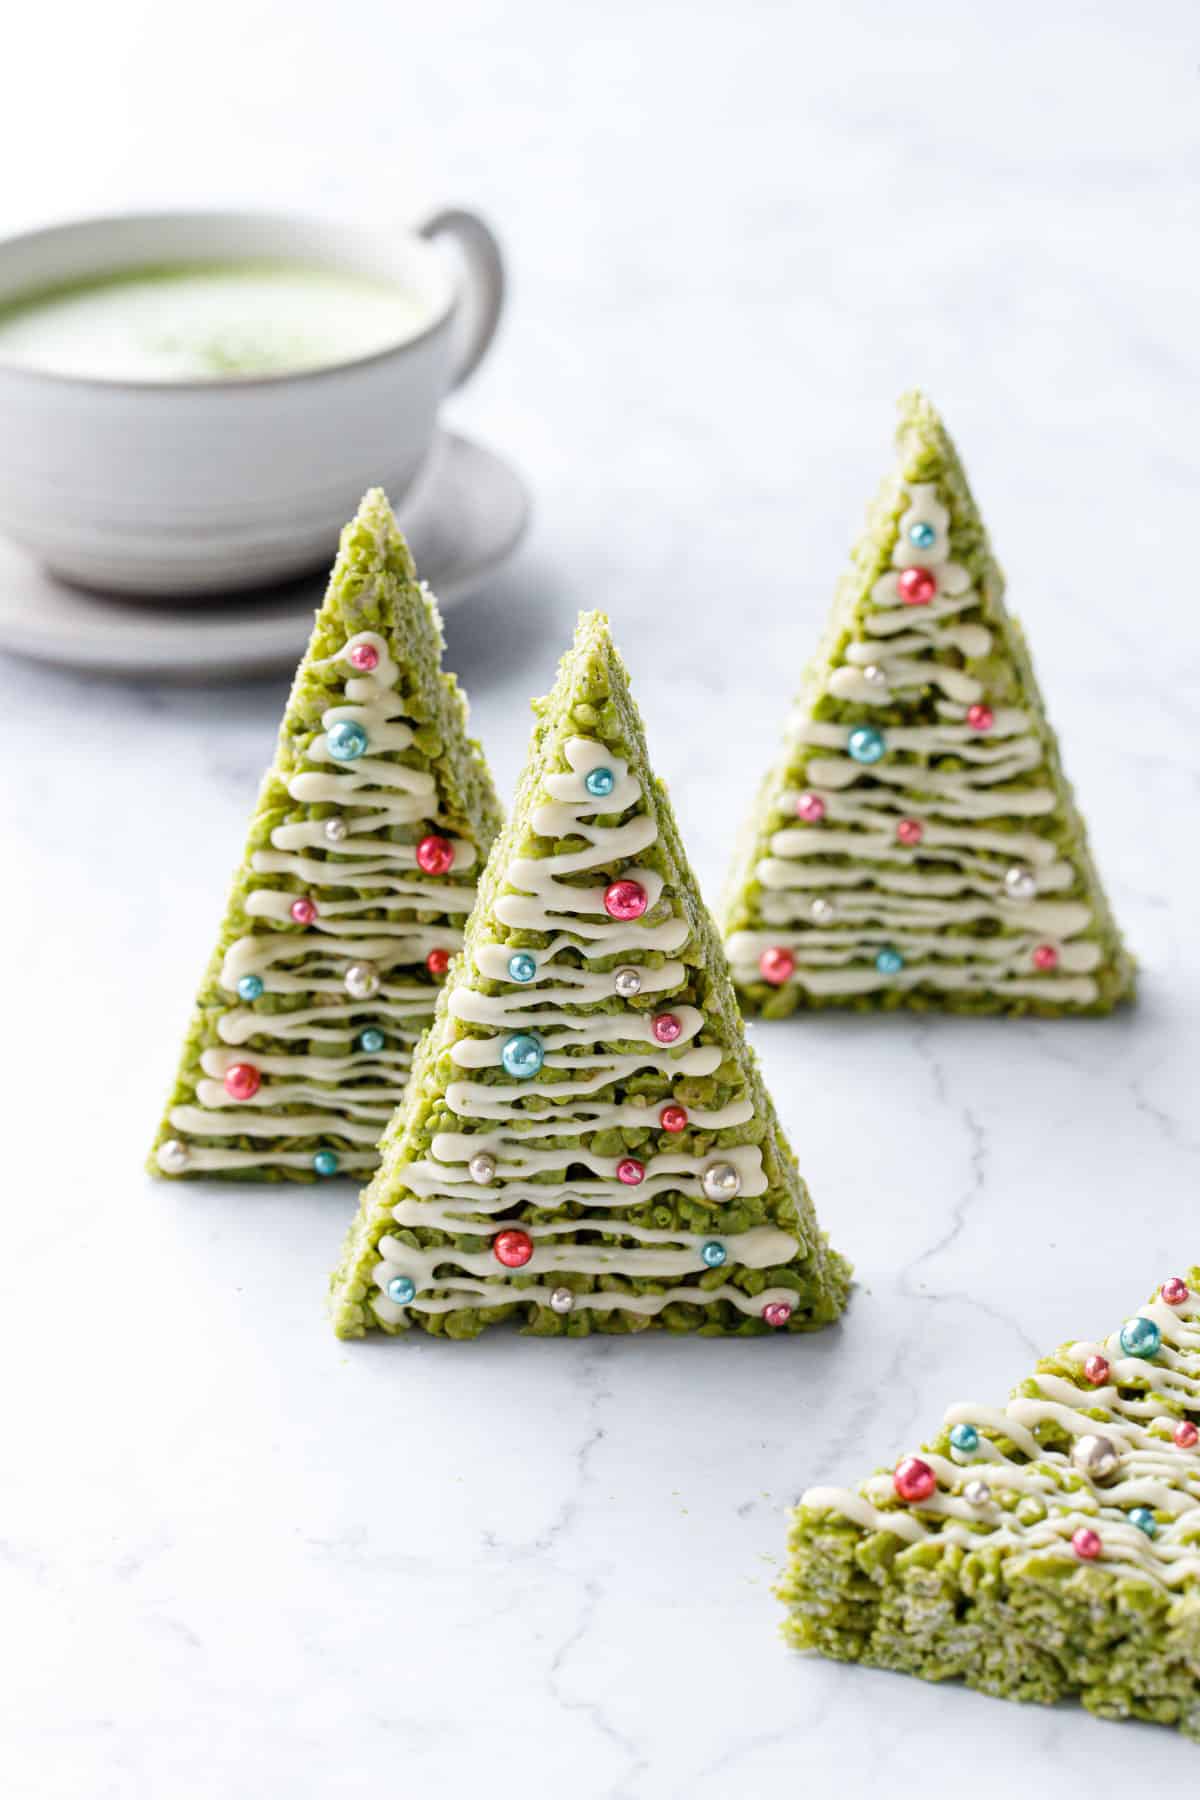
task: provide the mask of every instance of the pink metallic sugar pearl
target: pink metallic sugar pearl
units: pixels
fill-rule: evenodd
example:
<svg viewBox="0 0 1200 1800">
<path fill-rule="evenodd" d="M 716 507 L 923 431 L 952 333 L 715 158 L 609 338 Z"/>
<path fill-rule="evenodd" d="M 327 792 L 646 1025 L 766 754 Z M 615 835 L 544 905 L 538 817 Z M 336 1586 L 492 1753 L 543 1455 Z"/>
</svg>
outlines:
<svg viewBox="0 0 1200 1800">
<path fill-rule="evenodd" d="M 261 1085 L 261 1076 L 257 1067 L 248 1063 L 233 1063 L 227 1069 L 223 1078 L 223 1086 L 232 1099 L 239 1101 L 246 1101 L 254 1097 Z"/>
<path fill-rule="evenodd" d="M 378 650 L 371 643 L 363 642 L 353 646 L 349 652 L 349 660 L 355 669 L 364 672 L 371 672 L 378 666 L 380 658 Z"/>
<path fill-rule="evenodd" d="M 515 1228 L 511 1228 L 500 1231 L 493 1241 L 492 1248 L 494 1256 L 502 1265 L 512 1268 L 522 1267 L 532 1258 L 534 1246 L 531 1238 L 525 1231 Z"/>
<path fill-rule="evenodd" d="M 631 879 L 621 879 L 610 884 L 604 895 L 604 907 L 609 916 L 622 921 L 630 921 L 640 917 L 647 911 L 648 899 L 646 891 L 641 884 Z"/>
<path fill-rule="evenodd" d="M 917 846 L 922 840 L 924 833 L 924 828 L 918 820 L 909 818 L 903 818 L 896 824 L 896 837 L 899 843 L 907 847 Z"/>
<path fill-rule="evenodd" d="M 784 1302 L 770 1302 L 765 1305 L 762 1312 L 763 1321 L 772 1328 L 777 1329 L 786 1326 L 792 1315 L 792 1307 Z"/>
<path fill-rule="evenodd" d="M 796 812 L 799 818 L 808 823 L 819 823 L 824 819 L 826 812 L 825 802 L 817 795 L 806 791 L 798 797 L 796 804 Z"/>
<path fill-rule="evenodd" d="M 292 902 L 290 909 L 291 918 L 296 922 L 303 925 L 310 925 L 317 916 L 317 906 L 309 897 L 303 896 Z"/>
<path fill-rule="evenodd" d="M 1190 1420 L 1179 1421 L 1174 1430 L 1173 1437 L 1176 1446 L 1182 1449 L 1190 1449 L 1195 1447 L 1200 1438 L 1200 1429 Z"/>
<path fill-rule="evenodd" d="M 1110 1364 L 1104 1356 L 1094 1353 L 1088 1356 L 1084 1364 L 1084 1373 L 1087 1380 L 1093 1385 L 1098 1386 L 1107 1383 L 1110 1373 Z"/>
<path fill-rule="evenodd" d="M 1171 1277 L 1163 1283 L 1160 1290 L 1161 1298 L 1168 1304 L 1174 1306 L 1182 1305 L 1189 1297 L 1189 1289 L 1180 1277 Z"/>
<path fill-rule="evenodd" d="M 1103 1546 L 1099 1534 L 1089 1527 L 1081 1527 L 1072 1534 L 1071 1544 L 1076 1556 L 1084 1560 L 1094 1560 L 1100 1557 Z"/>
<path fill-rule="evenodd" d="M 989 706 L 982 704 L 974 704 L 967 709 L 966 722 L 974 730 L 985 732 L 991 729 L 995 721 L 993 710 Z"/>
<path fill-rule="evenodd" d="M 907 1502 L 918 1502 L 929 1498 L 935 1490 L 937 1483 L 933 1469 L 922 1458 L 912 1456 L 902 1459 L 897 1465 L 893 1474 L 893 1486 L 898 1496 Z"/>
<path fill-rule="evenodd" d="M 415 852 L 415 860 L 422 871 L 434 875 L 447 874 L 453 867 L 455 856 L 454 846 L 448 839 L 436 834 L 428 834 L 418 842 Z"/>
<path fill-rule="evenodd" d="M 644 1165 L 637 1159 L 632 1157 L 620 1159 L 615 1167 L 618 1180 L 626 1185 L 635 1186 L 641 1183 L 645 1175 Z"/>
<path fill-rule="evenodd" d="M 773 985 L 783 985 L 791 978 L 795 968 L 795 958 L 790 950 L 782 946 L 773 946 L 763 950 L 759 959 L 760 973 L 767 982 Z"/>
<path fill-rule="evenodd" d="M 937 579 L 930 570 L 917 566 L 913 566 L 903 570 L 897 578 L 897 588 L 903 602 L 908 605 L 924 605 L 930 603 L 937 591 Z"/>
<path fill-rule="evenodd" d="M 664 1013 L 655 1016 L 651 1022 L 651 1034 L 656 1041 L 662 1044 L 670 1044 L 676 1042 L 682 1034 L 682 1023 L 675 1014 Z"/>
<path fill-rule="evenodd" d="M 1053 945 L 1043 944 L 1036 947 L 1032 956 L 1033 963 L 1038 970 L 1045 972 L 1053 971 L 1059 964 L 1059 953 Z"/>
</svg>

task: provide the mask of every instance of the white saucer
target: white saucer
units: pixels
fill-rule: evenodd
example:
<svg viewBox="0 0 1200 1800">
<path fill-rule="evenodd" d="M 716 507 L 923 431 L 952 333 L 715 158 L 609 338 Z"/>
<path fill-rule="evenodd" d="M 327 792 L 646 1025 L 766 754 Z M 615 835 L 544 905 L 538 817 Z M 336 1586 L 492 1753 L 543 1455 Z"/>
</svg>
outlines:
<svg viewBox="0 0 1200 1800">
<path fill-rule="evenodd" d="M 197 680 L 264 673 L 295 663 L 303 653 L 328 571 L 280 586 L 217 599 L 182 601 L 133 599 L 86 592 L 61 582 L 31 561 L 21 549 L 0 539 L 0 650 L 43 662 L 112 675 Z M 519 474 L 492 451 L 457 434 L 441 432 L 418 481 L 396 510 L 420 572 L 445 610 L 460 601 L 498 571 L 515 550 L 529 522 L 529 496 Z"/>
</svg>

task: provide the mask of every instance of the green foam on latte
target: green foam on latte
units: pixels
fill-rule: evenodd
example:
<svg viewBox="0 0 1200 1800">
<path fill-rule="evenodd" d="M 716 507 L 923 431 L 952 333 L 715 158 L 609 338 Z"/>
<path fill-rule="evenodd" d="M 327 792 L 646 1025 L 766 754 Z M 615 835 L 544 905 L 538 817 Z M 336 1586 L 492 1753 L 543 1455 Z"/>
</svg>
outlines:
<svg viewBox="0 0 1200 1800">
<path fill-rule="evenodd" d="M 285 261 L 248 260 L 145 267 L 102 275 L 21 297 L 0 309 L 0 362 L 67 376 L 146 382 L 202 381 L 285 374 L 349 361 L 380 352 L 417 335 L 430 323 L 430 308 L 420 296 L 396 283 L 350 271 Z"/>
</svg>

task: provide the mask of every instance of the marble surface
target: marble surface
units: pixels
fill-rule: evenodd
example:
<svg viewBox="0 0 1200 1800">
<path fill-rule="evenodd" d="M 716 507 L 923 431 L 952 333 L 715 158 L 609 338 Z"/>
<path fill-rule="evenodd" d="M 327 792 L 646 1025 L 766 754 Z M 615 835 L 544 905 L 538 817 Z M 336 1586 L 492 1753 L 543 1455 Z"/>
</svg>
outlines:
<svg viewBox="0 0 1200 1800">
<path fill-rule="evenodd" d="M 211 0 L 201 25 L 141 0 L 69 8 L 72 56 L 61 56 L 62 10 L 24 9 L 0 126 L 0 228 L 94 206 L 254 198 L 396 214 L 442 198 L 478 202 L 503 228 L 513 260 L 513 310 L 494 357 L 451 418 L 516 456 L 537 492 L 536 532 L 513 571 L 449 622 L 450 651 L 503 784 L 518 772 L 529 716 L 581 605 L 610 609 L 699 873 L 712 894 L 888 446 L 895 393 L 925 383 L 958 433 L 1026 625 L 1115 906 L 1145 969 L 1140 1009 L 1097 1024 L 820 1019 L 757 1032 L 767 1071 L 828 1229 L 858 1267 L 845 1325 L 810 1341 L 340 1346 L 322 1324 L 322 1289 L 353 1199 L 346 1189 L 273 1193 L 150 1184 L 140 1166 L 285 689 L 282 681 L 180 693 L 0 664 L 0 707 L 9 746 L 2 818 L 9 1043 L 0 1294 L 0 1603 L 11 1657 L 0 1698 L 0 1786 L 16 1800 L 313 1800 L 394 1792 L 661 1800 L 806 1791 L 1077 1795 L 1194 1779 L 1198 1751 L 1171 1736 L 791 1657 L 776 1636 L 785 1508 L 807 1482 L 851 1478 L 913 1446 L 953 1398 L 1001 1396 L 1044 1346 L 1114 1325 L 1161 1277 L 1200 1258 L 1195 1218 L 1200 630 L 1193 588 L 1198 41 L 1191 7 L 1009 6 L 1003 15 L 941 3 L 554 6 L 550 0 L 470 0 L 427 10 L 359 0 Z"/>
</svg>

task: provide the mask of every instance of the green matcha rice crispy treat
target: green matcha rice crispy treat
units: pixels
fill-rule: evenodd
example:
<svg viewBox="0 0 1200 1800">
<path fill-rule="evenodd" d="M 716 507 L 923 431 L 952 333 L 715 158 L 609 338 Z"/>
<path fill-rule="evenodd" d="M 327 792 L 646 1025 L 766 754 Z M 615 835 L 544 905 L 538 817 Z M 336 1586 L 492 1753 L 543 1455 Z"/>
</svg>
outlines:
<svg viewBox="0 0 1200 1800">
<path fill-rule="evenodd" d="M 161 1175 L 303 1180 L 373 1171 L 378 1138 L 401 1098 L 416 1041 L 428 1020 L 475 896 L 477 873 L 500 826 L 500 810 L 481 750 L 467 735 L 467 704 L 453 677 L 441 671 L 443 642 L 436 602 L 420 584 L 384 493 L 372 490 L 344 532 L 328 589 L 284 714 L 274 762 L 261 787 L 245 853 L 187 1035 L 175 1086 L 150 1159 L 153 1172 Z"/>
<path fill-rule="evenodd" d="M 586 615 L 539 716 L 515 806 L 484 873 L 465 941 L 415 1062 L 405 1106 L 384 1135 L 382 1166 L 367 1190 L 332 1285 L 332 1316 L 341 1336 L 420 1330 L 462 1339 L 507 1320 L 543 1336 L 648 1330 L 751 1335 L 814 1329 L 838 1317 L 846 1298 L 849 1268 L 827 1245 L 742 1028 L 726 961 L 688 865 L 668 798 L 650 769 L 641 722 L 603 616 Z"/>
<path fill-rule="evenodd" d="M 825 637 L 804 676 L 782 755 L 767 777 L 739 843 L 724 903 L 723 928 L 734 977 L 746 1009 L 777 1017 L 801 1007 L 912 1008 L 978 1013 L 1102 1014 L 1133 995 L 1134 974 L 1097 875 L 1020 628 L 1004 608 L 1004 583 L 953 443 L 928 400 L 915 393 L 901 401 L 898 468 L 885 484 L 837 593 Z"/>
<path fill-rule="evenodd" d="M 1002 1409 L 954 1404 L 932 1444 L 849 1490 L 816 1487 L 803 1496 L 792 1520 L 789 1570 L 778 1592 L 789 1608 L 785 1633 L 795 1648 L 938 1680 L 957 1679 L 997 1697 L 1048 1703 L 1074 1697 L 1099 1716 L 1157 1721 L 1200 1741 L 1200 1305 L 1200 1267 L 1165 1282 L 1150 1302 L 1105 1341 L 1070 1343 L 1043 1360 Z"/>
</svg>

